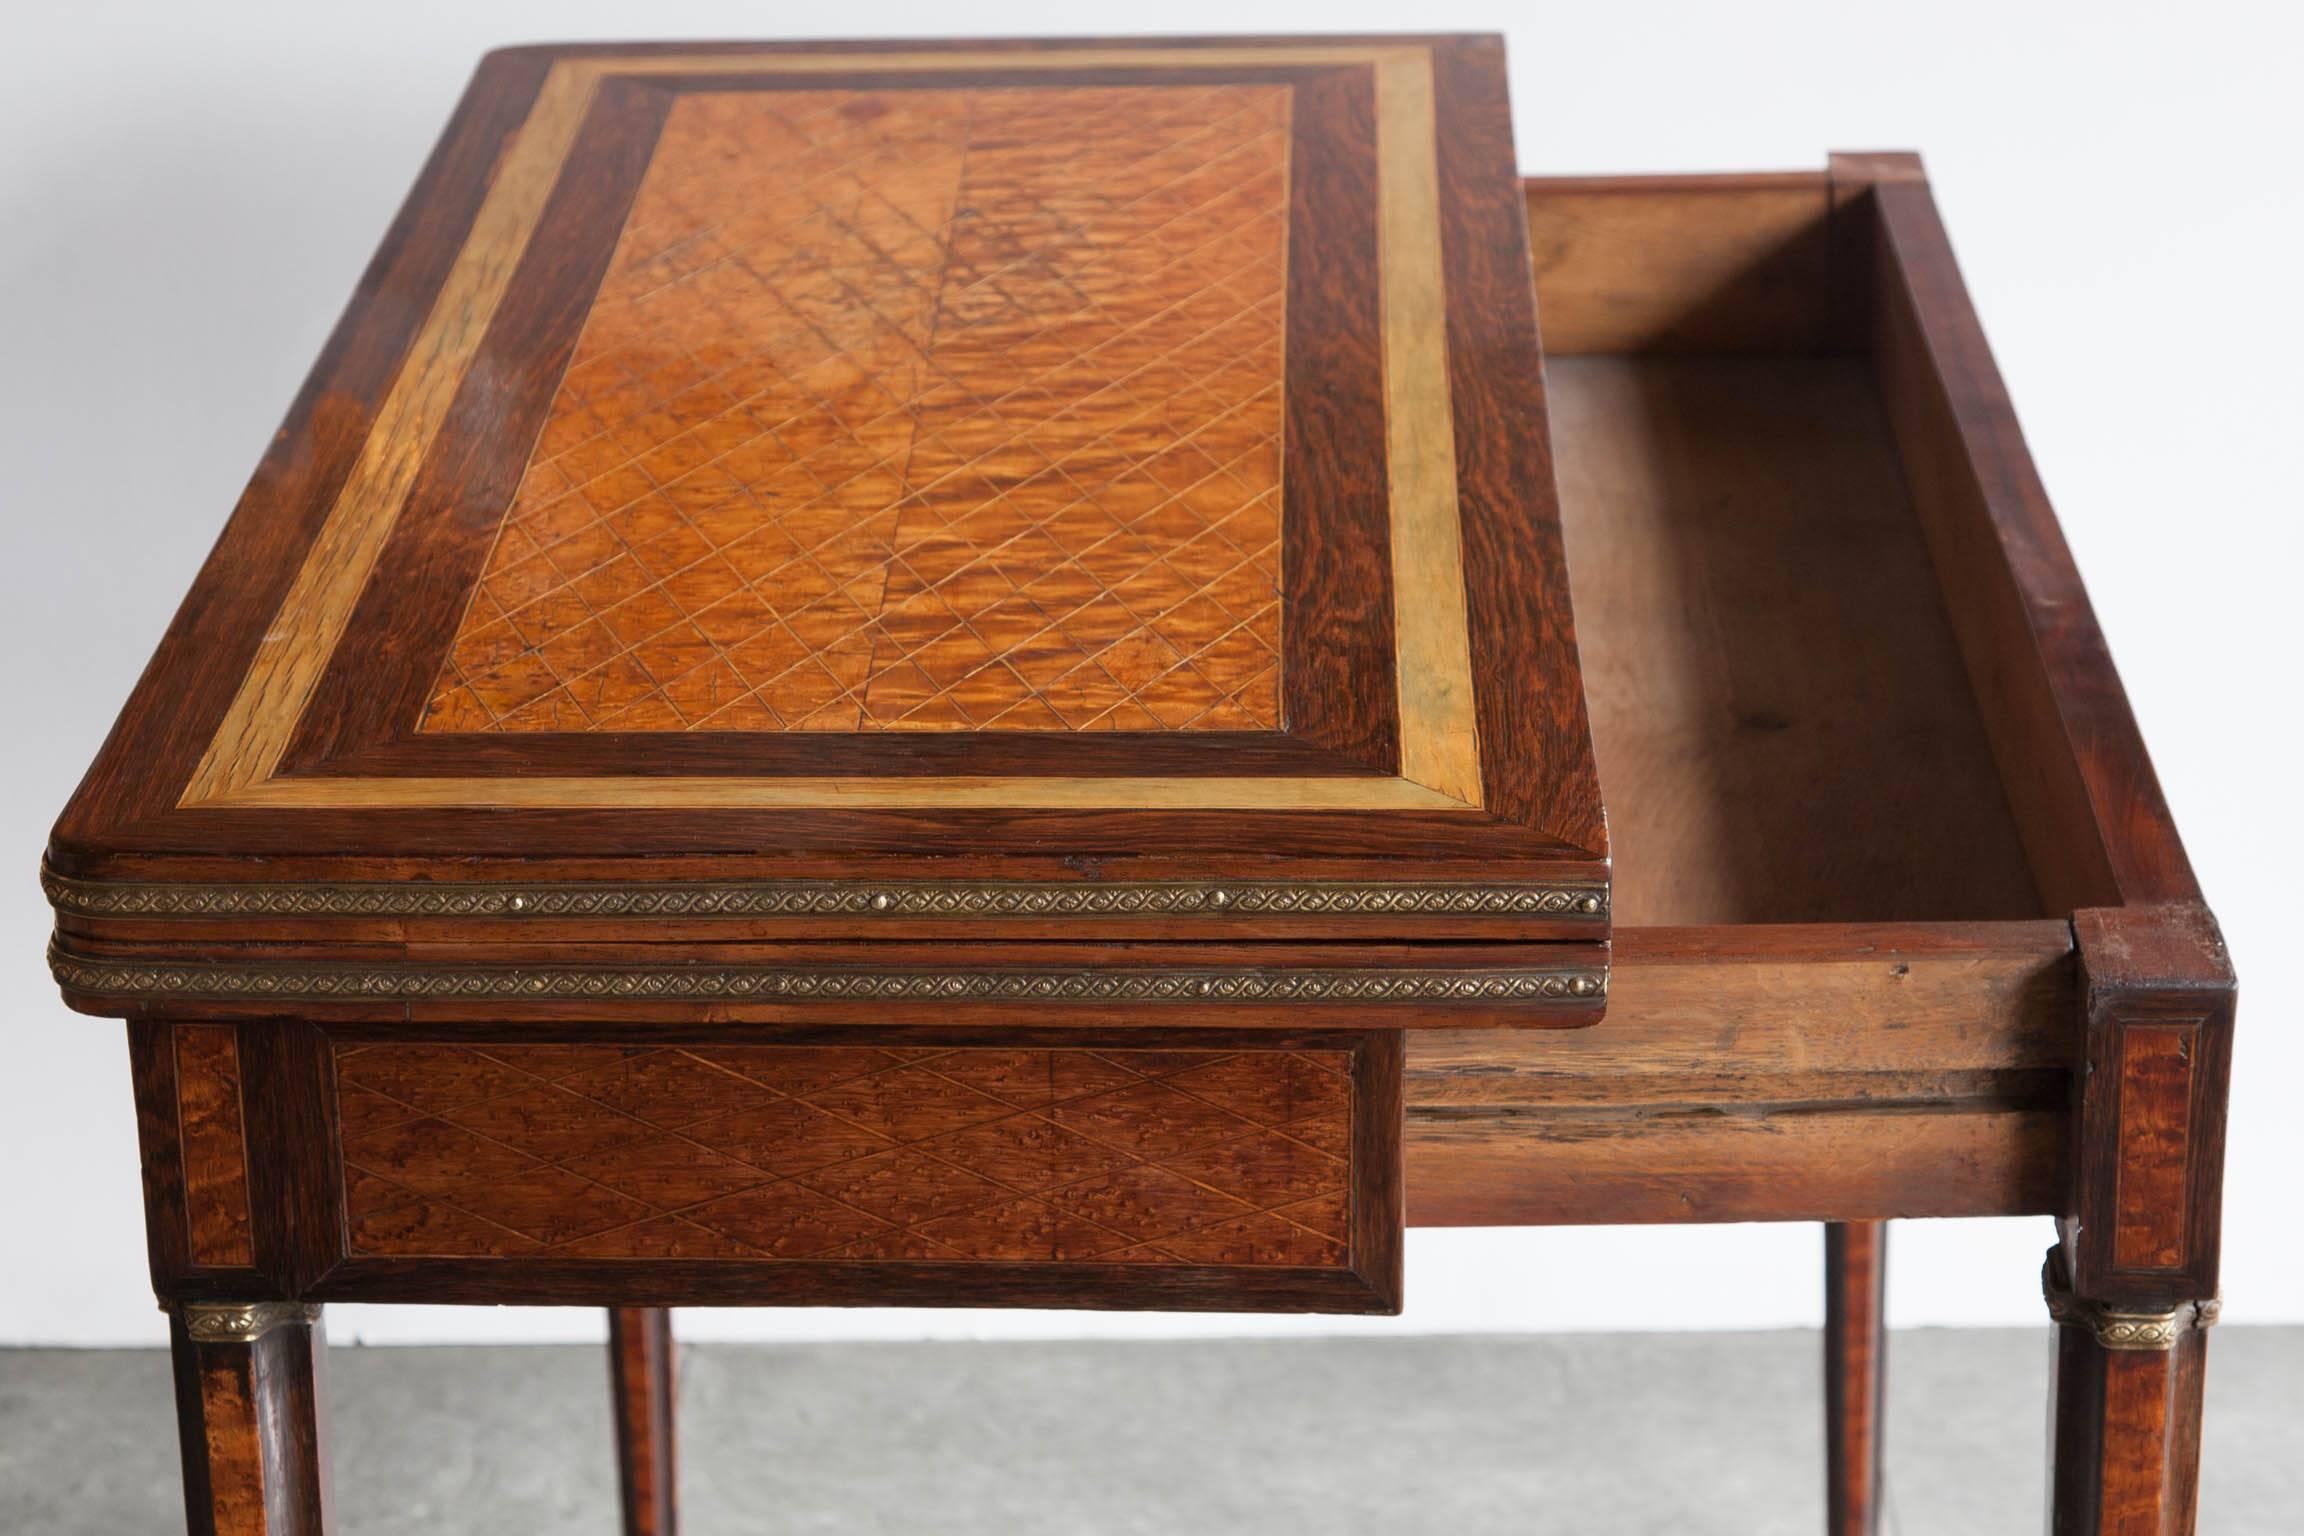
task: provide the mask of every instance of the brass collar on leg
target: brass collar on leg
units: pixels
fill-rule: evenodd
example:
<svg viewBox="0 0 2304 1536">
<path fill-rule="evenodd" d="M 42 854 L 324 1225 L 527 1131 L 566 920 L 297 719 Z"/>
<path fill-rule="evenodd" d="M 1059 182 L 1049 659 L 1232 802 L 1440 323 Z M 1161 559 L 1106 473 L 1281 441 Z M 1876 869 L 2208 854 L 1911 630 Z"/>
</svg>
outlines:
<svg viewBox="0 0 2304 1536">
<path fill-rule="evenodd" d="M 2100 1347 L 2109 1351 L 2153 1351 L 2173 1349 L 2186 1331 L 2213 1326 L 2220 1312 L 2220 1298 L 2181 1303 L 2165 1310 L 2144 1311 L 2126 1310 L 2075 1296 L 2062 1280 L 2057 1250 L 2052 1249 L 2042 1270 L 2043 1291 L 2050 1317 L 2058 1325 L 2086 1328 Z"/>
<path fill-rule="evenodd" d="M 290 1324 L 312 1325 L 321 1318 L 321 1308 L 316 1304 L 277 1301 L 250 1303 L 184 1303 L 179 1307 L 189 1339 L 199 1343 L 252 1343 L 277 1327 Z"/>
</svg>

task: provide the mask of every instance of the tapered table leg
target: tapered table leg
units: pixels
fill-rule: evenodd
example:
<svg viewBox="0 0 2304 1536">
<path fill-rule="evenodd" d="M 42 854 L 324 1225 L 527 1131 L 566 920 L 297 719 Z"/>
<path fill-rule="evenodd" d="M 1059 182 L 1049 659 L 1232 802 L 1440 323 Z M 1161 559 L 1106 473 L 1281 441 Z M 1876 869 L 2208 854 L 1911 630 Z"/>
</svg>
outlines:
<svg viewBox="0 0 2304 1536">
<path fill-rule="evenodd" d="M 1826 1304 L 1824 1378 L 1826 1411 L 1827 1529 L 1831 1536 L 1872 1536 L 1880 1520 L 1885 1337 L 1884 1311 L 1886 1223 L 1880 1222 L 1826 1224 Z"/>
<path fill-rule="evenodd" d="M 677 1524 L 676 1472 L 674 1446 L 675 1376 L 674 1345 L 668 1308 L 620 1308 L 609 1311 L 613 1405 L 626 1536 L 674 1536 Z"/>
<path fill-rule="evenodd" d="M 2221 937 L 2203 908 L 2187 905 L 2082 910 L 2073 916 L 2084 984 L 2083 1058 L 2069 1212 L 2045 1267 L 2044 1286 L 2055 1328 L 2050 1525 L 2056 1536 L 2189 1536 L 2195 1528 L 2206 1327 L 2218 1310 L 2221 1182 L 2236 985 Z"/>
<path fill-rule="evenodd" d="M 322 1536 L 330 1524 L 320 1376 L 324 1352 L 316 1308 L 281 1302 L 244 1305 L 185 1304 L 172 1317 L 172 1341 L 188 1529 L 192 1536 Z"/>
<path fill-rule="evenodd" d="M 2187 1304 L 2153 1312 L 2123 1311 L 2075 1297 L 2065 1288 L 2066 1260 L 2061 1248 L 2050 1255 L 2047 1286 L 2054 1327 L 2051 1429 L 2051 1536 L 2188 1536 L 2195 1530 L 2199 1448 L 2208 1323 L 2214 1319 L 2215 1303 Z"/>
</svg>

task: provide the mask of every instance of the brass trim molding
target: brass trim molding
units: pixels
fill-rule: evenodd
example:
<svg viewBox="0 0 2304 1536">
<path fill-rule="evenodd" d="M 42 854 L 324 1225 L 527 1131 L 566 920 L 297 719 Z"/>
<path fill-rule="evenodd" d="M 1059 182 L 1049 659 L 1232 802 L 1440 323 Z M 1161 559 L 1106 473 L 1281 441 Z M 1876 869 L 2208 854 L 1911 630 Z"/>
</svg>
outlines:
<svg viewBox="0 0 2304 1536">
<path fill-rule="evenodd" d="M 288 1302 L 260 1302 L 256 1303 L 185 1303 L 179 1308 L 189 1339 L 199 1343 L 252 1343 L 280 1325 L 318 1323 L 322 1308 L 313 1304 Z"/>
<path fill-rule="evenodd" d="M 1164 917 L 1369 916 L 1535 918 L 1604 923 L 1611 903 L 1605 881 L 1567 881 L 1535 885 L 1390 882 L 911 882 L 778 881 L 650 884 L 412 882 L 223 884 L 106 882 L 68 878 L 43 868 L 42 888 L 56 910 L 82 916 L 176 918 L 505 918 L 542 919 L 883 917 L 893 919 L 1116 919 Z"/>
<path fill-rule="evenodd" d="M 2220 1298 L 2212 1298 L 2155 1311 L 2124 1310 L 2074 1296 L 2057 1275 L 2057 1254 L 2052 1250 L 2043 1270 L 2043 1292 L 2050 1318 L 2056 1325 L 2087 1328 L 2099 1346 L 2108 1351 L 2159 1351 L 2173 1349 L 2187 1331 L 2213 1326 L 2221 1312 Z"/>
<path fill-rule="evenodd" d="M 333 962 L 212 964 L 82 958 L 52 944 L 48 954 L 53 975 L 64 990 L 92 995 L 188 1000 L 270 999 L 321 1002 L 432 1000 L 687 1000 L 776 1002 L 913 1001 L 1040 1003 L 1451 1003 L 1529 1006 L 1596 1004 L 1606 996 L 1606 970 L 1573 966 L 1411 971 L 1283 967 L 1244 969 L 916 969 L 709 964 L 633 968 Z"/>
</svg>

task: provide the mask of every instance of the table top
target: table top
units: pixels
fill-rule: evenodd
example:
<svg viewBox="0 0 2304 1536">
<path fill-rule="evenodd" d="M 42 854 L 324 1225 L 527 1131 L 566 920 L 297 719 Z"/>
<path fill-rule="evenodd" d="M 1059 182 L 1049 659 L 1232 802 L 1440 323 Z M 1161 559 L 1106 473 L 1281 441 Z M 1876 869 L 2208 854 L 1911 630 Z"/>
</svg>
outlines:
<svg viewBox="0 0 2304 1536">
<path fill-rule="evenodd" d="M 1036 45 L 625 46 L 512 49 L 486 61 L 50 849 L 58 876 L 89 882 L 477 880 L 811 881 L 820 915 L 929 880 L 951 901 L 1034 885 L 1062 918 L 1088 883 L 1179 916 L 1311 901 L 1421 933 L 1466 917 L 1605 923 L 1606 849 L 1559 546 L 1534 315 L 1499 44 L 1487 39 L 1395 38 Z"/>
</svg>

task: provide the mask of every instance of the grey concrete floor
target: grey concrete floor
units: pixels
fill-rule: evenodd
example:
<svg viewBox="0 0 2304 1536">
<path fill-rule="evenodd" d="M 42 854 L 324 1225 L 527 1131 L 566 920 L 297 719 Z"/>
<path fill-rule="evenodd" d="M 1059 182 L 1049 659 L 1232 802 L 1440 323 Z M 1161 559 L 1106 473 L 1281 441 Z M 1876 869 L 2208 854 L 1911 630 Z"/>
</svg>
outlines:
<svg viewBox="0 0 2304 1536">
<path fill-rule="evenodd" d="M 999 1533 L 1003 1536 L 1231 1536 L 1235 1533 L 1644 1533 L 1814 1536 L 1821 1528 L 1817 1339 L 1812 1333 L 1272 1341 L 693 1347 L 682 1352 L 681 1443 L 688 1533 Z M 344 1536 L 460 1532 L 544 1536 L 611 1536 L 617 1526 L 601 1355 L 575 1348 L 401 1348 L 333 1350 L 330 1361 L 338 1519 Z M 153 1351 L 0 1351 L 0 1532 L 111 1536 L 182 1528 L 166 1357 Z M 2033 1533 L 2041 1527 L 2046 1331 L 1912 1331 L 1891 1340 L 1888 1494 L 1891 1535 Z M 2286 1536 L 2304 1528 L 2304 1329 L 2223 1329 L 2212 1346 L 2201 1529 L 2210 1536 Z"/>
</svg>

